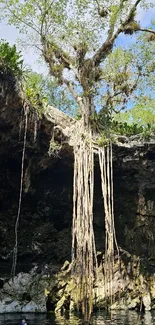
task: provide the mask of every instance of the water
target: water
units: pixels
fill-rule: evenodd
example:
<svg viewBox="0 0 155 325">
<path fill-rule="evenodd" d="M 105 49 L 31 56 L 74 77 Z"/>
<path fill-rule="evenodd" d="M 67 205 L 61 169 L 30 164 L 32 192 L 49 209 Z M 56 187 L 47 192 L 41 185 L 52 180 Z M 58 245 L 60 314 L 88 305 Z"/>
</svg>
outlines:
<svg viewBox="0 0 155 325">
<path fill-rule="evenodd" d="M 111 315 L 106 315 L 106 313 L 104 312 L 99 312 L 93 315 L 91 324 L 96 325 L 151 325 L 155 325 L 155 312 L 146 312 L 140 315 L 135 311 L 127 311 L 129 312 L 121 311 L 113 311 Z M 45 314 L 23 314 L 25 315 L 19 314 L 1 314 L 0 317 L 0 325 L 18 325 L 23 316 L 24 317 L 25 317 L 28 325 L 81 325 L 82 323 L 80 317 L 76 316 L 71 316 L 70 318 L 61 316 L 60 315 L 56 317 L 54 314 L 49 315 Z"/>
</svg>

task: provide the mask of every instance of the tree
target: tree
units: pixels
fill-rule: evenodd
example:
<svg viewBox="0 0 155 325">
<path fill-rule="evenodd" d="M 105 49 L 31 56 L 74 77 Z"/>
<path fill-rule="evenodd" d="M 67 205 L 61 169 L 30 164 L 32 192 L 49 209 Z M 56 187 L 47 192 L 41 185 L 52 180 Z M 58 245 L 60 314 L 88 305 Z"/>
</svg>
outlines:
<svg viewBox="0 0 155 325">
<path fill-rule="evenodd" d="M 77 106 L 69 92 L 67 91 L 63 85 L 59 85 L 55 77 L 49 76 L 50 75 L 45 76 L 36 72 L 30 71 L 25 71 L 24 76 L 24 80 L 23 84 L 26 97 L 35 107 L 40 100 L 40 106 L 42 106 L 42 102 L 45 102 L 56 107 L 67 114 L 71 116 L 75 116 L 77 111 Z M 44 113 L 42 108 L 40 108 L 40 109 L 40 114 Z"/>
<path fill-rule="evenodd" d="M 140 0 L 127 2 L 127 0 L 116 1 L 112 4 L 107 1 L 102 2 L 97 0 L 85 1 L 78 0 L 74 1 L 70 0 L 54 1 L 46 0 L 45 2 L 28 0 L 23 3 L 20 1 L 4 0 L 1 2 L 9 15 L 9 22 L 14 24 L 24 33 L 28 32 L 33 29 L 33 42 L 35 37 L 38 40 L 36 46 L 40 49 L 45 60 L 49 65 L 51 74 L 55 76 L 61 85 L 64 84 L 69 90 L 83 113 L 85 124 L 88 125 L 89 115 L 94 112 L 94 105 L 95 89 L 100 89 L 102 86 L 100 80 L 102 73 L 102 67 L 103 63 L 107 57 L 112 51 L 117 37 L 122 33 L 131 34 L 142 29 L 135 19 L 137 5 L 144 5 L 144 1 Z M 67 77 L 65 71 L 68 71 Z"/>
<path fill-rule="evenodd" d="M 130 94 L 129 98 L 125 100 L 125 105 L 119 108 L 115 105 L 117 114 L 113 114 L 114 120 L 122 122 L 126 122 L 130 125 L 135 123 L 139 126 L 147 127 L 148 124 L 153 126 L 155 118 L 155 95 L 154 91 L 155 77 L 154 70 L 155 72 L 155 65 L 154 61 L 155 49 L 154 35 L 143 34 L 145 35 L 138 37 L 136 41 L 132 44 L 132 48 L 129 48 L 127 52 L 131 59 L 128 66 L 128 71 L 130 71 L 130 78 L 128 74 L 128 84 L 134 84 L 134 86 L 130 87 Z"/>
<path fill-rule="evenodd" d="M 11 74 L 15 77 L 18 77 L 19 78 L 22 73 L 22 66 L 23 62 L 21 53 L 18 53 L 15 45 L 11 46 L 10 47 L 9 43 L 4 40 L 0 40 L 0 73 L 4 75 Z"/>
<path fill-rule="evenodd" d="M 131 86 L 127 84 L 128 78 L 128 72 L 124 66 L 122 71 L 120 70 L 115 81 L 115 73 L 112 77 L 109 70 L 109 78 L 113 80 L 113 86 L 109 86 L 108 79 L 104 76 L 106 61 L 113 51 L 117 39 L 121 33 L 132 35 L 134 32 L 144 31 L 154 36 L 155 32 L 153 29 L 142 29 L 136 19 L 136 11 L 139 6 L 148 7 L 148 2 L 140 0 L 117 0 L 113 1 L 105 0 L 52 0 L 28 0 L 24 1 L 16 0 L 3 0 L 3 12 L 7 15 L 10 24 L 14 24 L 23 33 L 33 32 L 33 40 L 49 67 L 51 75 L 55 77 L 60 86 L 65 86 L 70 92 L 81 113 L 81 119 L 77 126 L 74 136 L 74 184 L 73 207 L 72 248 L 72 256 L 74 280 L 77 284 L 77 302 L 81 307 L 86 318 L 90 319 L 93 303 L 93 286 L 97 273 L 97 265 L 95 243 L 93 228 L 93 199 L 94 177 L 94 153 L 98 154 L 101 173 L 101 181 L 104 198 L 106 239 L 105 262 L 104 266 L 106 290 L 108 295 L 113 297 L 112 286 L 114 258 L 114 242 L 117 246 L 114 223 L 112 156 L 112 146 L 109 131 L 106 132 L 106 144 L 97 141 L 97 120 L 95 114 L 97 95 L 102 95 L 102 90 L 106 88 L 106 94 L 104 111 L 107 124 L 111 115 L 111 111 L 114 106 L 110 100 L 119 96 L 119 100 L 130 96 L 132 87 L 136 87 L 136 82 Z M 124 61 L 129 61 L 128 57 L 124 56 Z"/>
</svg>

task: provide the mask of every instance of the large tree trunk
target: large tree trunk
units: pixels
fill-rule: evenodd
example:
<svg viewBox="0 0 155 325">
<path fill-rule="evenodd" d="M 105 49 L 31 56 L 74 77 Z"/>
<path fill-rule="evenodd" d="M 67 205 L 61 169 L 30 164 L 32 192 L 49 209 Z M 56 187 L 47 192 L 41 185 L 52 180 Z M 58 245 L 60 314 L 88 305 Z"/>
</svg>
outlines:
<svg viewBox="0 0 155 325">
<path fill-rule="evenodd" d="M 84 129 L 89 132 L 91 131 L 91 121 L 90 119 L 93 115 L 95 111 L 94 102 L 93 103 L 93 98 L 90 94 L 90 96 L 84 98 L 84 109 L 82 113 L 82 116 L 84 124 Z"/>
</svg>

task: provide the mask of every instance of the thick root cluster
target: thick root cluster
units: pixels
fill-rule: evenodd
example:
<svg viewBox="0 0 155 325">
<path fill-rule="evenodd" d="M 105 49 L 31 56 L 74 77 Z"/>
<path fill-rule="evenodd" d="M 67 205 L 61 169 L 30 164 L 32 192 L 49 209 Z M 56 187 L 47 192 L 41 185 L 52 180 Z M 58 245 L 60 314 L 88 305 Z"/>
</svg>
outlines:
<svg viewBox="0 0 155 325">
<path fill-rule="evenodd" d="M 93 289 L 94 281 L 96 277 L 97 261 L 96 254 L 95 241 L 93 227 L 93 208 L 94 186 L 94 154 L 91 142 L 82 139 L 75 145 L 74 150 L 74 185 L 73 208 L 73 216 L 72 239 L 72 256 L 73 270 L 77 283 L 77 302 L 79 305 L 81 304 L 82 311 L 86 318 L 89 318 L 91 314 L 93 305 Z"/>
</svg>

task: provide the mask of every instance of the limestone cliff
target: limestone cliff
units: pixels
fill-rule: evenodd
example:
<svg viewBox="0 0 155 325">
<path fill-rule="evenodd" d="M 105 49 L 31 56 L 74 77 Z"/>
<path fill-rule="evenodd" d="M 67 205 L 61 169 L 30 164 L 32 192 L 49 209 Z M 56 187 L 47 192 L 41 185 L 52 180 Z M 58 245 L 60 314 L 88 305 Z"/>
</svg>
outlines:
<svg viewBox="0 0 155 325">
<path fill-rule="evenodd" d="M 34 121 L 29 118 L 24 167 L 24 175 L 22 205 L 18 235 L 19 247 L 17 271 L 29 271 L 33 266 L 51 263 L 55 265 L 62 264 L 66 259 L 70 259 L 71 228 L 72 218 L 72 182 L 73 174 L 72 135 L 76 121 L 53 108 L 47 108 L 43 117 L 38 121 L 36 142 L 34 139 Z M 155 242 L 155 178 L 154 174 L 155 168 L 155 143 L 154 139 L 148 142 L 142 142 L 137 138 L 119 137 L 114 147 L 114 187 L 116 231 L 118 243 L 121 248 L 139 257 L 142 263 L 144 272 L 154 272 L 155 262 L 154 246 Z M 10 276 L 12 257 L 12 251 L 14 244 L 14 227 L 17 214 L 20 183 L 22 148 L 23 150 L 23 131 L 24 121 L 21 117 L 23 102 L 22 94 L 20 93 L 15 80 L 3 80 L 1 75 L 0 84 L 0 181 L 1 186 L 0 191 L 0 277 Z M 97 249 L 104 250 L 104 217 L 101 193 L 98 163 L 96 159 L 95 178 L 94 230 L 95 229 Z M 58 156 L 49 156 L 48 153 L 50 141 L 54 131 L 56 140 L 61 144 L 62 136 L 64 144 Z"/>
</svg>

